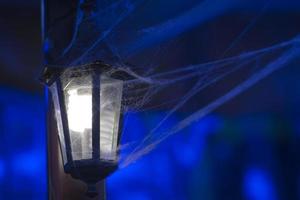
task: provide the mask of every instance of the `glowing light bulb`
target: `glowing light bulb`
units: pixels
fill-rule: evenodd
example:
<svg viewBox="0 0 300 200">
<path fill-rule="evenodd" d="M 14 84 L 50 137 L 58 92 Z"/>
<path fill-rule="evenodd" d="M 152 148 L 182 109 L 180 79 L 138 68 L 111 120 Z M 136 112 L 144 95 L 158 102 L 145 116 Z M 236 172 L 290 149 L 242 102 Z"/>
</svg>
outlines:
<svg viewBox="0 0 300 200">
<path fill-rule="evenodd" d="M 68 91 L 69 98 L 68 99 L 67 111 L 68 115 L 69 129 L 76 132 L 82 133 L 87 129 L 91 129 L 92 127 L 92 95 L 87 93 L 88 94 L 78 94 L 78 89 L 73 89 Z"/>
</svg>

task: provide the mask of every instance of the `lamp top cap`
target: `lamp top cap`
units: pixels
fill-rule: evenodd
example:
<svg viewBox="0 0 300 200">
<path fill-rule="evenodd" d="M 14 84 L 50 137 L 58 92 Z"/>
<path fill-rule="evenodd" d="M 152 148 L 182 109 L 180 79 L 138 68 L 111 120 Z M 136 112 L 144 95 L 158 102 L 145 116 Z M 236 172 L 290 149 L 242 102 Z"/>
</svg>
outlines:
<svg viewBox="0 0 300 200">
<path fill-rule="evenodd" d="M 105 63 L 99 60 L 96 61 L 91 63 L 81 65 L 73 66 L 64 66 L 46 65 L 42 74 L 42 75 L 39 80 L 44 84 L 48 86 L 50 86 L 62 75 L 66 72 L 74 73 L 78 72 L 82 72 L 83 70 L 89 72 L 95 72 L 100 74 L 104 73 L 108 75 L 110 77 L 115 78 L 121 80 L 131 80 L 136 78 L 123 69 L 122 68 L 113 66 Z"/>
</svg>

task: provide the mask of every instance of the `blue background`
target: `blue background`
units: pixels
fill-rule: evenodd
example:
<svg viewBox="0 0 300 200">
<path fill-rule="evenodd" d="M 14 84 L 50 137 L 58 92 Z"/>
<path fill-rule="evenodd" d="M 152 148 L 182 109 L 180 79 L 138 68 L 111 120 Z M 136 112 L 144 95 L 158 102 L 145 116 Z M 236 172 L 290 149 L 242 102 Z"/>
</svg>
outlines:
<svg viewBox="0 0 300 200">
<path fill-rule="evenodd" d="M 300 132 L 300 86 L 299 82 L 300 74 L 299 64 L 294 63 L 275 73 L 238 97 L 224 105 L 203 119 L 196 122 L 162 143 L 153 151 L 136 162 L 112 175 L 107 181 L 108 199 L 148 200 L 157 199 L 174 199 L 233 200 L 237 199 L 260 200 L 300 199 L 300 150 L 299 146 Z M 46 147 L 46 107 L 44 91 L 36 80 L 42 65 L 39 1 L 12 1 L 0 0 L 0 8 L 0 129 L 0 200 L 31 199 L 41 200 L 47 198 Z M 293 37 L 300 33 L 299 22 L 300 3 L 296 1 L 279 1 L 273 0 L 265 13 L 247 32 L 248 38 L 239 40 L 239 44 L 232 49 L 231 55 L 243 52 L 249 47 L 253 49 L 280 42 Z M 248 16 L 257 16 L 261 7 L 261 1 L 222 1 L 221 7 L 233 2 L 237 7 L 218 17 L 218 22 L 205 25 L 208 30 L 214 30 L 218 27 L 217 33 L 231 29 L 233 38 L 237 38 L 247 20 Z M 124 142 L 141 137 L 141 133 L 151 129 L 168 110 L 164 109 L 153 109 L 139 113 L 129 113 L 124 133 Z M 209 43 L 201 43 L 211 37 L 209 31 L 200 35 L 201 40 L 179 43 L 187 53 L 182 55 L 200 62 L 209 60 L 223 40 Z M 181 1 L 163 1 L 158 5 L 157 15 L 153 16 L 153 22 L 168 17 L 163 8 L 172 5 L 171 15 L 181 12 Z M 177 111 L 167 123 L 175 124 L 186 115 Z M 201 50 L 205 51 L 210 44 L 209 52 L 205 52 L 200 59 L 195 52 Z M 196 1 L 188 1 L 185 6 L 193 5 Z M 195 36 L 196 32 L 191 32 L 188 36 Z M 154 5 L 143 4 L 146 8 Z M 198 43 L 198 49 L 192 46 Z M 212 94 L 218 90 L 211 89 Z"/>
</svg>

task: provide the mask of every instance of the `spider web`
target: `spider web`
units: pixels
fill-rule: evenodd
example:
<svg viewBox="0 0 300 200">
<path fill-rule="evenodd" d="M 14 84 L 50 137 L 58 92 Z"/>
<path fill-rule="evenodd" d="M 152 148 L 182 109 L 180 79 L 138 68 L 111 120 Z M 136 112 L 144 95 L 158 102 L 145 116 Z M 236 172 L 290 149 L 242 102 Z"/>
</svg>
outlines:
<svg viewBox="0 0 300 200">
<path fill-rule="evenodd" d="M 163 118 L 148 130 L 141 132 L 139 138 L 136 138 L 121 145 L 121 167 L 126 167 L 151 151 L 164 140 L 185 128 L 192 123 L 201 119 L 217 108 L 249 88 L 275 71 L 290 64 L 299 58 L 299 36 L 255 50 L 248 50 L 243 53 L 224 58 L 240 41 L 268 9 L 272 1 L 264 1 L 258 13 L 239 34 L 218 57 L 210 61 L 198 63 L 185 63 L 181 66 L 161 65 L 168 56 L 170 51 L 176 51 L 181 48 L 183 35 L 198 28 L 213 19 L 219 18 L 236 9 L 240 3 L 234 0 L 192 1 L 183 2 L 173 1 L 179 8 L 173 12 L 166 10 L 166 15 L 158 19 L 152 18 L 141 19 L 142 23 L 138 21 L 139 17 L 155 13 L 154 8 L 160 9 L 163 3 L 156 1 L 152 2 L 144 0 L 120 0 L 112 3 L 106 2 L 106 6 L 101 7 L 91 15 L 86 16 L 82 13 L 78 14 L 75 33 L 71 42 L 64 50 L 61 56 L 64 65 L 77 65 L 99 60 L 112 64 L 131 74 L 136 79 L 126 81 L 124 88 L 124 113 L 137 112 L 144 112 L 162 109 L 167 111 Z M 180 112 L 193 99 L 198 99 L 201 94 L 220 83 L 225 85 L 224 90 L 217 94 L 213 94 L 211 98 L 204 103 L 200 103 L 182 119 L 170 124 L 169 121 L 176 112 Z M 126 132 L 126 118 L 125 121 L 124 134 L 131 134 Z M 203 52 L 195 53 L 200 56 Z M 234 83 L 227 83 L 235 79 Z M 178 93 L 176 88 L 181 88 Z"/>
</svg>

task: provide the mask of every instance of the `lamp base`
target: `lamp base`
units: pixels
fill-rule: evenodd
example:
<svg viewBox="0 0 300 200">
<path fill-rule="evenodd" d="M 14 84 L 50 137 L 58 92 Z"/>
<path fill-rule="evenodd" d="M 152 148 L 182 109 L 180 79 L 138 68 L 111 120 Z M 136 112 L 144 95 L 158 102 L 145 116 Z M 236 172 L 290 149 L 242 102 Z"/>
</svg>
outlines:
<svg viewBox="0 0 300 200">
<path fill-rule="evenodd" d="M 68 163 L 64 166 L 65 170 L 66 173 L 70 174 L 73 178 L 81 180 L 87 184 L 88 188 L 86 193 L 86 197 L 87 196 L 91 198 L 96 197 L 98 194 L 96 186 L 97 182 L 102 181 L 103 183 L 100 184 L 104 184 L 104 180 L 104 179 L 115 171 L 118 167 L 117 162 L 110 162 L 101 160 L 89 159 L 90 160 L 85 160 L 73 161 L 73 163 Z"/>
<path fill-rule="evenodd" d="M 106 200 L 106 197 L 105 180 L 100 181 L 97 185 L 97 186 L 94 184 L 88 184 L 88 188 L 85 194 L 88 197 L 92 199 L 96 197 L 97 197 L 97 200 Z"/>
<path fill-rule="evenodd" d="M 98 196 L 98 192 L 95 184 L 88 184 L 88 188 L 86 192 L 86 196 L 90 198 L 94 198 L 94 197 Z"/>
</svg>

